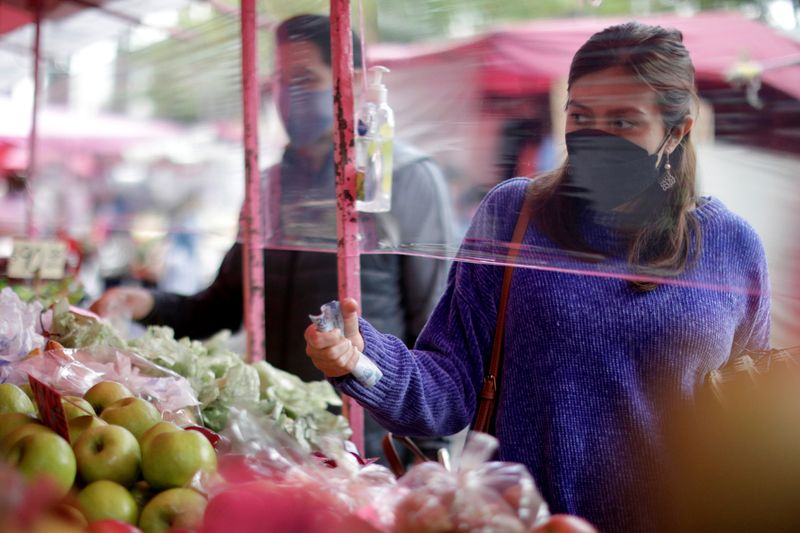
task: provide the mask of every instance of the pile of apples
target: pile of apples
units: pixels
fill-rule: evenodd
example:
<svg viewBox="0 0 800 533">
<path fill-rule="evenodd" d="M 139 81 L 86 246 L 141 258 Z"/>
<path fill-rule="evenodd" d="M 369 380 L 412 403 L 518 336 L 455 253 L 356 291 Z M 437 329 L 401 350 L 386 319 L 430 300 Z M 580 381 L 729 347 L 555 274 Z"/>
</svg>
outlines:
<svg viewBox="0 0 800 533">
<path fill-rule="evenodd" d="M 139 531 L 136 526 L 146 533 L 158 533 L 177 529 L 192 531 L 202 524 L 206 497 L 188 486 L 197 472 L 215 472 L 217 465 L 216 451 L 208 439 L 197 431 L 185 430 L 170 422 L 164 421 L 156 408 L 146 400 L 135 397 L 123 384 L 104 380 L 90 388 L 83 396 L 64 396 L 62 402 L 69 425 L 69 442 L 39 421 L 28 385 L 0 384 L 0 461 L 12 466 L 30 480 L 45 480 L 77 511 L 74 515 L 84 519 L 90 531 Z M 123 524 L 130 524 L 128 529 L 118 529 Z"/>
</svg>

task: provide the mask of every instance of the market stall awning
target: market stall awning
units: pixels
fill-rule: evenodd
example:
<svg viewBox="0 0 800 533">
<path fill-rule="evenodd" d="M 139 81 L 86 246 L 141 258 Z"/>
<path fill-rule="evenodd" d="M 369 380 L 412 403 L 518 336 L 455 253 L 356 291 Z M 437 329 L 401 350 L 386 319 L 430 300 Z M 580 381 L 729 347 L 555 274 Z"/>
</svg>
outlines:
<svg viewBox="0 0 800 533">
<path fill-rule="evenodd" d="M 0 34 L 6 33 L 33 21 L 32 13 L 28 11 L 13 6 L 0 3 Z"/>
<path fill-rule="evenodd" d="M 370 60 L 377 63 L 402 66 L 443 63 L 470 56 L 474 57 L 481 87 L 485 93 L 506 96 L 512 96 L 548 91 L 553 79 L 565 79 L 573 55 L 589 36 L 605 27 L 630 20 L 630 18 L 597 18 L 593 17 L 536 21 L 524 24 L 509 26 L 476 38 L 448 43 L 413 45 L 376 45 L 370 49 Z M 746 59 L 763 67 L 762 82 L 800 100 L 800 43 L 757 21 L 751 20 L 735 12 L 704 12 L 685 17 L 679 15 L 638 17 L 642 22 L 676 28 L 682 32 L 696 68 L 698 81 L 711 82 L 724 82 L 728 73 L 736 64 Z"/>
<path fill-rule="evenodd" d="M 91 153 L 115 153 L 137 141 L 147 141 L 151 142 L 173 136 L 179 131 L 178 127 L 168 122 L 149 120 L 139 120 L 120 115 L 88 113 L 73 109 L 56 107 L 42 108 L 39 117 L 39 144 L 44 147 L 55 149 L 78 149 Z M 3 119 L 0 123 L 0 143 L 22 147 L 26 145 L 31 119 L 29 111 L 13 105 L 10 100 L 0 98 L 0 115 Z"/>
</svg>

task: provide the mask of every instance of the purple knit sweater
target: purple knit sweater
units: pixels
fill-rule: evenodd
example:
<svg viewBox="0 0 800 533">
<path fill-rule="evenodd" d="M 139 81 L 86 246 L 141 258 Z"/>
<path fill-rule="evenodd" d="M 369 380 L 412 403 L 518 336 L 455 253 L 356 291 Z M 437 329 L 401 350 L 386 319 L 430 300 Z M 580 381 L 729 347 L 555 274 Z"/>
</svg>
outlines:
<svg viewBox="0 0 800 533">
<path fill-rule="evenodd" d="M 769 307 L 767 271 L 762 244 L 753 230 L 716 199 L 704 199 L 694 213 L 702 228 L 703 252 L 692 268 L 678 278 L 684 285 L 668 284 L 646 293 L 635 292 L 621 279 L 520 268 L 515 271 L 507 310 L 501 391 L 496 420 L 501 459 L 526 464 L 552 511 L 582 515 L 604 531 L 636 532 L 658 530 L 657 489 L 669 466 L 663 427 L 673 409 L 691 400 L 707 373 L 747 349 L 765 349 L 769 344 Z M 370 390 L 349 377 L 333 380 L 339 390 L 355 398 L 390 431 L 413 436 L 451 434 L 472 423 L 495 326 L 503 267 L 459 261 L 451 269 L 448 286 L 413 350 L 408 350 L 398 338 L 381 334 L 362 319 L 360 325 L 367 355 L 379 365 L 385 376 Z M 521 178 L 502 183 L 489 193 L 475 217 L 463 247 L 510 241 L 528 180 Z M 614 233 L 604 224 L 584 223 L 585 240 L 614 254 Z M 531 226 L 522 242 L 528 245 L 553 249 L 553 243 Z"/>
</svg>

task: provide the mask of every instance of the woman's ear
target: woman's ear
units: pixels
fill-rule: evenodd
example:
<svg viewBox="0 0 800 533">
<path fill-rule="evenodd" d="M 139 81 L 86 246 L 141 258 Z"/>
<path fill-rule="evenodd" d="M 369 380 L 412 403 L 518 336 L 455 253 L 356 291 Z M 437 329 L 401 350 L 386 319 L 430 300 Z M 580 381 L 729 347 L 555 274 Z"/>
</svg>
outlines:
<svg viewBox="0 0 800 533">
<path fill-rule="evenodd" d="M 684 138 L 688 135 L 692 128 L 694 123 L 694 119 L 691 115 L 684 118 L 681 124 L 674 127 L 667 143 L 667 153 L 672 153 Z"/>
</svg>

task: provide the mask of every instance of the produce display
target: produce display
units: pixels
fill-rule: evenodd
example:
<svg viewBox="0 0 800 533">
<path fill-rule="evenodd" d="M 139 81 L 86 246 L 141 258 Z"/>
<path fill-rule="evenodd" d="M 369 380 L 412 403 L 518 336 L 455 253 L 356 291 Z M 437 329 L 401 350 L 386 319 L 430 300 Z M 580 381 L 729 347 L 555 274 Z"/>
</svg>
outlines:
<svg viewBox="0 0 800 533">
<path fill-rule="evenodd" d="M 0 426 L 3 432 L 0 442 L 0 454 L 4 463 L 13 467 L 30 481 L 40 481 L 50 486 L 56 495 L 71 501 L 86 523 L 111 520 L 137 525 L 146 533 L 168 531 L 174 527 L 195 528 L 201 524 L 206 497 L 191 487 L 196 475 L 215 473 L 218 455 L 209 440 L 199 432 L 163 422 L 157 409 L 144 399 L 136 398 L 119 383 L 102 381 L 92 387 L 81 397 L 65 396 L 62 400 L 68 430 L 68 439 L 35 416 L 37 409 L 29 396 L 19 387 L 9 383 L 0 384 Z"/>
<path fill-rule="evenodd" d="M 170 327 L 149 327 L 144 335 L 127 342 L 106 322 L 71 312 L 65 302 L 59 302 L 54 308 L 51 330 L 51 335 L 67 348 L 103 346 L 131 351 L 153 363 L 186 378 L 195 392 L 200 403 L 203 424 L 216 432 L 225 428 L 229 409 L 233 406 L 242 406 L 268 415 L 307 451 L 319 449 L 319 439 L 325 436 L 347 439 L 351 434 L 346 419 L 330 412 L 327 408 L 340 406 L 342 401 L 327 381 L 305 382 L 264 362 L 246 364 L 241 356 L 223 347 L 224 334 L 202 343 L 188 338 L 176 339 Z"/>
<path fill-rule="evenodd" d="M 540 532 L 591 533 L 595 529 L 577 517 L 550 516 L 529 473 L 522 465 L 490 461 L 497 444 L 493 436 L 472 434 L 455 470 L 433 462 L 418 464 L 399 480 L 388 469 L 355 453 L 346 419 L 329 411 L 341 401 L 327 381 L 307 383 L 264 362 L 247 364 L 242 357 L 224 348 L 221 336 L 205 343 L 175 338 L 170 328 L 150 327 L 142 337 L 127 341 L 109 323 L 60 301 L 48 309 L 36 301 L 24 302 L 8 288 L 0 292 L 0 486 L 0 530 L 4 533 L 146 533 L 162 531 L 212 533 L 277 531 L 384 532 Z"/>
</svg>

